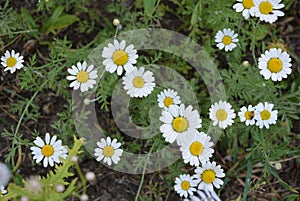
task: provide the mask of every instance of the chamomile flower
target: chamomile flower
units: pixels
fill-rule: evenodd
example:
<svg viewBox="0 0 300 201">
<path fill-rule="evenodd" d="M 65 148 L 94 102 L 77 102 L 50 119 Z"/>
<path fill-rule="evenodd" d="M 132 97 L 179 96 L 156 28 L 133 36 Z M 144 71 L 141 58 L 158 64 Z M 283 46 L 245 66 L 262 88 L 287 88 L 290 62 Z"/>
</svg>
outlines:
<svg viewBox="0 0 300 201">
<path fill-rule="evenodd" d="M 6 191 L 3 185 L 0 185 L 0 195 L 1 197 L 5 194 L 7 193 L 7 189 Z"/>
<path fill-rule="evenodd" d="M 127 73 L 133 70 L 133 64 L 136 64 L 138 56 L 137 51 L 132 44 L 126 47 L 126 41 L 122 40 L 119 44 L 119 41 L 115 40 L 113 44 L 109 43 L 107 48 L 105 46 L 102 53 L 102 57 L 106 59 L 103 61 L 103 65 L 106 67 L 106 71 L 113 73 L 117 70 L 117 74 L 120 75 L 123 73 L 123 68 L 125 69 L 126 73 Z"/>
<path fill-rule="evenodd" d="M 203 162 L 208 161 L 214 152 L 214 148 L 210 148 L 213 146 L 213 142 L 211 142 L 211 137 L 204 133 L 205 132 L 201 132 L 196 134 L 192 141 L 186 146 L 181 146 L 180 149 L 182 153 L 182 156 L 184 160 L 184 163 L 190 163 L 191 166 L 199 166 L 200 162 Z"/>
<path fill-rule="evenodd" d="M 140 67 L 138 70 L 135 66 L 132 71 L 126 74 L 122 77 L 124 86 L 124 89 L 127 90 L 127 94 L 131 97 L 140 97 L 140 98 L 148 96 L 153 90 L 155 86 L 153 74 L 151 71 L 145 71 L 144 67 Z"/>
<path fill-rule="evenodd" d="M 259 59 L 258 67 L 262 70 L 260 70 L 260 74 L 264 76 L 265 79 L 272 79 L 272 81 L 281 81 L 283 77 L 284 78 L 287 78 L 287 74 L 291 74 L 291 68 L 292 64 L 290 63 L 291 61 L 290 55 L 288 53 L 284 52 L 280 49 L 274 48 L 269 49 L 271 50 L 266 50 L 264 54 L 263 53 Z"/>
<path fill-rule="evenodd" d="M 120 157 L 122 156 L 123 151 L 124 150 L 120 149 L 121 143 L 116 141 L 118 140 L 116 139 L 111 140 L 110 136 L 105 139 L 103 137 L 101 140 L 97 142 L 97 146 L 98 146 L 95 150 L 94 156 L 98 157 L 96 159 L 97 161 L 101 161 L 103 158 L 103 162 L 108 164 L 110 166 L 112 163 L 116 164 L 120 161 Z"/>
<path fill-rule="evenodd" d="M 217 43 L 217 47 L 221 50 L 225 48 L 225 51 L 231 51 L 237 46 L 236 43 L 240 40 L 236 37 L 238 37 L 238 34 L 234 33 L 234 31 L 228 28 L 227 30 L 226 28 L 222 30 L 224 31 L 219 30 L 216 35 L 215 38 L 215 42 Z"/>
<path fill-rule="evenodd" d="M 10 179 L 11 175 L 10 171 L 6 164 L 0 162 L 0 187 L 1 185 L 5 186 L 7 185 Z"/>
<path fill-rule="evenodd" d="M 202 167 L 198 166 L 195 170 L 195 173 L 194 178 L 196 178 L 199 184 L 197 189 L 213 191 L 213 186 L 214 186 L 218 189 L 224 183 L 220 178 L 226 177 L 225 176 L 224 171 L 221 167 L 220 165 L 216 165 L 216 162 L 212 162 L 208 161 L 202 163 Z"/>
<path fill-rule="evenodd" d="M 160 131 L 162 132 L 166 142 L 172 143 L 176 140 L 179 146 L 188 144 L 194 137 L 197 132 L 197 128 L 201 128 L 202 119 L 201 121 L 200 116 L 197 110 L 193 110 L 193 108 L 190 104 L 187 108 L 184 104 L 179 105 L 181 106 L 173 105 L 170 106 L 168 111 L 162 111 L 162 116 L 158 119 L 164 123 L 164 124 L 160 126 Z"/>
<path fill-rule="evenodd" d="M 43 160 L 43 166 L 47 168 L 48 164 L 52 167 L 53 165 L 54 167 L 54 163 L 61 163 L 61 159 L 60 158 L 66 159 L 68 154 L 68 150 L 63 146 L 62 145 L 62 141 L 60 140 L 56 140 L 57 138 L 58 137 L 54 135 L 51 139 L 49 133 L 46 133 L 45 138 L 45 142 L 39 137 L 37 137 L 34 141 L 35 146 L 31 147 L 30 150 L 32 150 L 33 158 L 34 161 L 35 159 L 37 164 L 38 163 Z"/>
<path fill-rule="evenodd" d="M 284 13 L 277 9 L 280 9 L 284 7 L 284 4 L 280 4 L 281 0 L 254 0 L 255 5 L 255 13 L 256 17 L 259 17 L 261 21 L 263 21 L 271 23 L 275 22 L 278 18 L 279 17 L 284 16 Z"/>
<path fill-rule="evenodd" d="M 210 118 L 213 122 L 213 126 L 215 126 L 218 124 L 219 127 L 224 129 L 228 126 L 231 126 L 234 121 L 233 120 L 236 116 L 236 115 L 233 110 L 231 105 L 225 101 L 221 101 L 221 100 L 217 103 L 213 104 L 209 110 L 209 116 Z"/>
<path fill-rule="evenodd" d="M 238 3 L 234 4 L 233 7 L 236 11 L 237 12 L 242 12 L 243 17 L 246 19 L 247 19 L 251 16 L 254 17 L 255 15 L 255 7 L 254 0 L 237 0 Z"/>
<path fill-rule="evenodd" d="M 240 121 L 243 122 L 245 122 L 246 126 L 253 125 L 255 124 L 255 117 L 254 119 L 255 112 L 255 108 L 250 105 L 249 104 L 248 108 L 244 106 L 241 109 L 240 107 L 240 111 L 238 113 L 239 118 L 240 116 Z"/>
<path fill-rule="evenodd" d="M 172 105 L 178 105 L 182 102 L 181 101 L 179 96 L 177 96 L 177 92 L 172 89 L 165 89 L 156 97 L 158 97 L 157 102 L 158 100 L 158 106 L 161 108 L 167 109 Z"/>
<path fill-rule="evenodd" d="M 94 80 L 98 77 L 97 72 L 97 70 L 92 70 L 94 69 L 94 65 L 91 65 L 87 67 L 87 64 L 85 60 L 82 64 L 79 61 L 75 67 L 73 64 L 72 68 L 69 68 L 68 71 L 71 75 L 72 76 L 67 76 L 67 79 L 73 81 L 72 83 L 71 81 L 70 87 L 73 87 L 75 91 L 76 90 L 80 88 L 81 92 L 84 92 L 91 88 L 96 84 L 96 80 Z"/>
<path fill-rule="evenodd" d="M 180 197 L 184 196 L 186 199 L 189 195 L 193 195 L 193 192 L 197 191 L 196 190 L 197 182 L 191 176 L 187 174 L 183 174 L 178 177 L 176 177 L 175 182 L 174 189 L 180 196 Z"/>
<path fill-rule="evenodd" d="M 10 73 L 14 73 L 16 70 L 17 69 L 21 69 L 23 66 L 23 61 L 24 63 L 23 56 L 19 56 L 21 55 L 19 53 L 15 53 L 15 50 L 13 50 L 10 52 L 7 50 L 4 55 L 4 56 L 1 57 L 1 64 L 5 67 L 4 71 L 10 71 Z"/>
<path fill-rule="evenodd" d="M 274 104 L 266 102 L 264 103 L 260 103 L 256 106 L 255 107 L 255 115 L 254 117 L 256 120 L 257 121 L 256 124 L 260 128 L 266 127 L 268 130 L 270 124 L 276 124 L 277 117 L 278 111 L 276 110 L 272 110 L 274 106 Z"/>
</svg>

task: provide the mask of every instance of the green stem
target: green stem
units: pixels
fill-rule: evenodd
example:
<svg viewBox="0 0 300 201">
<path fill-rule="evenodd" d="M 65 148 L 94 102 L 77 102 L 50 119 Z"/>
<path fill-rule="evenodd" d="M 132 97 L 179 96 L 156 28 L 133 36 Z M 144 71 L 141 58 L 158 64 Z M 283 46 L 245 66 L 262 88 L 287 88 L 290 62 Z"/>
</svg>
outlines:
<svg viewBox="0 0 300 201">
<path fill-rule="evenodd" d="M 139 196 L 143 185 L 144 179 L 145 174 L 147 165 L 149 160 L 150 154 L 152 153 L 155 143 L 154 143 L 151 148 L 148 154 L 147 161 L 146 159 L 144 167 L 143 169 L 142 176 L 139 186 L 135 199 L 135 201 L 138 201 Z"/>
<path fill-rule="evenodd" d="M 36 91 L 28 102 L 23 111 L 17 125 L 15 130 L 14 133 L 14 139 L 12 143 L 12 150 L 14 150 L 16 141 L 17 139 L 17 137 L 16 137 L 22 122 L 25 115 L 28 110 L 29 107 L 33 101 L 40 91 L 45 86 L 48 81 L 46 81 L 40 86 L 39 90 Z M 12 164 L 13 167 L 14 165 L 14 163 L 13 158 L 11 158 Z M 14 166 L 14 171 L 16 169 Z"/>
<path fill-rule="evenodd" d="M 87 190 L 86 185 L 86 181 L 83 175 L 78 163 L 75 163 L 75 166 L 80 179 L 82 181 L 83 189 L 82 187 L 83 191 L 83 194 L 86 194 L 86 188 Z"/>
</svg>

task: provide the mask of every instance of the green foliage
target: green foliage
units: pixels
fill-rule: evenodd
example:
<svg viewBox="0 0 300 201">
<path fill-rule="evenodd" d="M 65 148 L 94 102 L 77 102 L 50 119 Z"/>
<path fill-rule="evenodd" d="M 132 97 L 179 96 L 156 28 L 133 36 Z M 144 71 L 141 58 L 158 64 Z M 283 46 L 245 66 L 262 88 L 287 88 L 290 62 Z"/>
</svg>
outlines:
<svg viewBox="0 0 300 201">
<path fill-rule="evenodd" d="M 68 197 L 79 188 L 80 185 L 76 184 L 77 178 L 73 179 L 70 183 L 65 180 L 75 175 L 69 171 L 74 164 L 71 159 L 81 153 L 80 148 L 84 143 L 84 139 L 78 139 L 74 136 L 74 144 L 73 148 L 68 150 L 68 156 L 66 159 L 62 159 L 62 165 L 55 165 L 55 169 L 39 180 L 39 189 L 35 191 L 28 189 L 30 185 L 28 180 L 24 181 L 22 185 L 18 185 L 11 183 L 8 187 L 8 193 L 2 197 L 2 200 L 8 201 L 8 200 L 20 198 L 22 196 L 24 196 L 31 200 L 36 201 L 40 201 L 45 200 L 54 201 L 63 200 Z M 56 187 L 58 185 L 66 185 L 67 187 L 65 191 L 61 193 L 62 192 L 57 192 Z"/>
<path fill-rule="evenodd" d="M 290 193 L 281 199 L 292 200 L 299 200 L 299 192 L 290 184 L 281 177 L 274 167 L 275 162 L 291 158 L 300 154 L 299 145 L 292 143 L 299 139 L 292 131 L 294 121 L 299 119 L 300 87 L 299 71 L 300 59 L 294 50 L 285 43 L 286 36 L 282 36 L 281 24 L 269 24 L 261 22 L 256 18 L 245 20 L 241 14 L 231 9 L 234 1 L 220 0 L 211 1 L 195 0 L 138 0 L 129 5 L 126 0 L 115 0 L 106 5 L 86 0 L 56 0 L 50 1 L 42 0 L 30 8 L 23 7 L 19 9 L 12 8 L 13 2 L 7 0 L 0 7 L 0 48 L 2 53 L 7 49 L 15 49 L 24 55 L 25 66 L 15 74 L 11 75 L 5 73 L 1 74 L 1 103 L 1 107 L 15 123 L 2 131 L 1 136 L 12 144 L 6 152 L 5 161 L 15 171 L 21 164 L 17 161 L 32 143 L 32 137 L 40 133 L 34 123 L 40 123 L 46 116 L 43 103 L 39 102 L 38 95 L 50 93 L 64 102 L 55 114 L 45 129 L 54 129 L 65 143 L 71 146 L 70 140 L 74 133 L 74 122 L 72 118 L 73 107 L 67 69 L 79 62 L 86 60 L 93 50 L 109 38 L 123 31 L 152 27 L 169 29 L 185 34 L 198 43 L 217 65 L 226 91 L 227 101 L 231 104 L 237 113 L 241 107 L 250 104 L 254 106 L 260 102 L 271 102 L 275 105 L 274 109 L 279 111 L 277 123 L 269 129 L 260 129 L 255 126 L 247 126 L 236 118 L 233 126 L 225 130 L 216 146 L 218 154 L 214 159 L 229 157 L 231 161 L 223 164 L 226 174 L 225 185 L 230 185 L 237 179 L 244 181 L 245 185 L 242 194 L 235 200 L 247 200 L 252 193 L 264 183 L 270 183 L 271 178 L 275 179 Z M 172 51 L 180 52 L 190 60 L 200 59 L 202 66 L 209 66 L 208 61 L 204 61 L 192 48 L 186 48 L 190 41 L 183 42 L 186 46 L 169 46 L 169 52 L 153 50 L 139 50 L 138 66 L 148 65 L 154 69 L 159 65 L 166 66 L 180 74 L 187 82 L 188 87 L 178 89 L 186 96 L 181 97 L 183 103 L 192 99 L 187 89 L 196 94 L 197 105 L 203 122 L 201 130 L 205 131 L 211 126 L 208 112 L 212 102 L 207 85 L 204 81 L 205 73 L 200 74 L 178 55 L 172 55 Z M 85 185 L 79 182 L 70 158 L 80 153 L 79 149 L 84 141 L 75 139 L 75 143 L 66 160 L 40 180 L 44 189 L 38 194 L 34 194 L 27 190 L 27 182 L 22 177 L 21 173 L 13 172 L 13 181 L 8 188 L 8 194 L 3 197 L 5 200 L 12 199 L 18 200 L 24 194 L 32 200 L 62 200 L 79 195 L 77 191 Z M 148 97 L 141 99 L 130 99 L 128 112 L 132 123 L 138 126 L 153 137 L 143 140 L 127 138 L 118 128 L 107 124 L 108 130 L 104 133 L 125 142 L 122 146 L 126 151 L 134 153 L 149 153 L 161 150 L 167 145 L 159 131 L 161 110 L 157 106 L 157 95 L 163 90 L 159 85 Z M 258 59 L 265 50 L 278 45 L 286 49 L 292 58 L 293 68 L 292 75 L 280 82 L 267 81 L 259 74 Z M 143 191 L 135 196 L 141 200 L 164 200 L 168 191 L 172 191 L 174 184 L 174 178 L 181 174 L 194 172 L 179 159 L 172 165 L 158 173 L 162 176 L 152 183 L 148 194 Z M 121 88 L 122 79 L 115 74 L 107 73 L 101 61 L 97 66 L 101 78 L 93 89 L 96 95 L 95 106 L 98 113 L 110 114 L 112 93 Z M 219 51 L 214 41 L 215 34 L 224 28 L 232 28 L 239 36 L 238 47 L 231 52 Z M 136 170 L 143 171 L 149 163 L 145 157 L 138 158 L 133 163 Z M 289 19 L 288 13 L 297 14 L 292 9 L 296 1 L 284 0 L 286 17 L 281 20 Z M 257 166 L 261 169 L 261 177 L 256 185 L 251 180 Z M 56 192 L 55 187 L 58 183 L 68 186 L 63 193 Z M 122 28 L 117 30 L 112 23 L 112 18 L 119 18 Z M 86 120 L 91 113 L 87 112 L 80 116 L 81 120 Z M 2 118 L 0 122 L 7 125 L 11 124 L 10 120 Z M 126 114 L 123 107 L 119 109 L 119 116 Z M 172 157 L 171 153 L 163 152 L 164 158 Z M 34 44 L 32 48 L 26 48 L 30 41 Z M 91 60 L 102 57 L 97 54 Z M 242 64 L 246 60 L 250 65 Z M 87 151 L 81 155 L 88 155 Z"/>
</svg>

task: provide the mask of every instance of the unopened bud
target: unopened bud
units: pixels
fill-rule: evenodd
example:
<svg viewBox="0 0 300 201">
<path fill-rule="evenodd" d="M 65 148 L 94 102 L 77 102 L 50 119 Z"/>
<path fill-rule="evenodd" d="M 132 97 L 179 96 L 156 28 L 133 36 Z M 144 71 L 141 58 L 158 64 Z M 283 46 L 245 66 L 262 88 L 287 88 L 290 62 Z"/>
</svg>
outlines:
<svg viewBox="0 0 300 201">
<path fill-rule="evenodd" d="M 278 162 L 274 164 L 274 166 L 276 170 L 280 170 L 282 167 L 281 163 Z"/>
<path fill-rule="evenodd" d="M 89 105 L 90 103 L 90 99 L 86 98 L 85 100 L 84 98 L 84 103 L 85 105 Z"/>
<path fill-rule="evenodd" d="M 71 159 L 73 163 L 78 163 L 78 157 L 77 156 L 73 156 Z"/>
<path fill-rule="evenodd" d="M 87 172 L 85 176 L 85 178 L 89 181 L 94 181 L 96 178 L 96 176 L 94 172 Z"/>
<path fill-rule="evenodd" d="M 88 201 L 88 195 L 84 194 L 83 193 L 80 197 L 80 201 Z"/>
<path fill-rule="evenodd" d="M 26 196 L 22 196 L 20 200 L 21 201 L 29 201 L 29 198 Z"/>
<path fill-rule="evenodd" d="M 116 26 L 117 26 L 121 23 L 120 22 L 118 19 L 114 19 L 113 21 L 113 25 Z"/>
<path fill-rule="evenodd" d="M 249 65 L 249 61 L 246 60 L 242 62 L 242 64 L 244 67 L 248 67 Z"/>
<path fill-rule="evenodd" d="M 56 191 L 60 193 L 64 191 L 65 190 L 65 186 L 61 184 L 57 184 L 59 185 L 56 185 Z"/>
</svg>

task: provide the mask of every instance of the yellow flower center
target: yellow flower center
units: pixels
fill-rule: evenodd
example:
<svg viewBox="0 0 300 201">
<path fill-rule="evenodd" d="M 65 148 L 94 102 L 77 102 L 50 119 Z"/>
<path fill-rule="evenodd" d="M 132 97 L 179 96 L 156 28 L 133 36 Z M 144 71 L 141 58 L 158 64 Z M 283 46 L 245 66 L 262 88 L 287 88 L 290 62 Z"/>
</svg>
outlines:
<svg viewBox="0 0 300 201">
<path fill-rule="evenodd" d="M 125 51 L 121 50 L 118 50 L 114 52 L 112 56 L 112 59 L 115 64 L 120 66 L 126 64 L 128 60 L 128 55 Z"/>
<path fill-rule="evenodd" d="M 105 146 L 103 149 L 103 155 L 106 157 L 110 157 L 114 155 L 114 150 L 112 146 Z"/>
<path fill-rule="evenodd" d="M 138 76 L 134 78 L 133 81 L 133 86 L 137 88 L 142 88 L 144 86 L 145 82 L 143 78 L 139 76 Z"/>
<path fill-rule="evenodd" d="M 271 113 L 267 110 L 263 110 L 260 114 L 262 120 L 266 120 L 270 119 L 271 115 Z"/>
<path fill-rule="evenodd" d="M 215 171 L 214 171 L 210 169 L 207 170 L 206 170 L 202 173 L 201 177 L 204 182 L 207 183 L 213 183 L 215 179 L 216 175 Z"/>
<path fill-rule="evenodd" d="M 199 156 L 203 151 L 203 147 L 202 143 L 198 142 L 193 142 L 190 147 L 189 149 L 190 149 L 191 154 L 195 156 Z"/>
<path fill-rule="evenodd" d="M 173 98 L 169 97 L 166 97 L 164 100 L 164 104 L 167 108 L 168 107 L 173 104 Z"/>
<path fill-rule="evenodd" d="M 77 73 L 76 77 L 78 82 L 83 83 L 87 82 L 89 78 L 89 74 L 85 71 L 81 71 Z"/>
<path fill-rule="evenodd" d="M 183 181 L 181 184 L 181 188 L 184 190 L 188 190 L 190 187 L 190 182 L 186 181 Z"/>
<path fill-rule="evenodd" d="M 244 8 L 249 9 L 253 7 L 254 5 L 254 4 L 253 0 L 243 0 L 242 5 L 243 3 Z"/>
<path fill-rule="evenodd" d="M 272 58 L 268 61 L 267 65 L 269 70 L 273 73 L 277 73 L 281 71 L 282 69 L 282 63 L 280 59 L 276 58 Z"/>
<path fill-rule="evenodd" d="M 9 67 L 14 67 L 16 65 L 17 61 L 18 60 L 14 57 L 9 57 L 6 61 L 6 65 Z"/>
<path fill-rule="evenodd" d="M 188 122 L 186 118 L 182 117 L 177 117 L 173 120 L 172 125 L 173 129 L 178 132 L 183 132 L 187 130 L 188 126 Z"/>
<path fill-rule="evenodd" d="M 244 115 L 247 120 L 251 120 L 254 116 L 254 112 L 252 111 L 246 111 Z"/>
<path fill-rule="evenodd" d="M 216 113 L 216 118 L 220 121 L 224 121 L 227 117 L 227 112 L 223 109 L 219 109 Z"/>
<path fill-rule="evenodd" d="M 42 154 L 47 157 L 52 156 L 54 153 L 54 148 L 50 145 L 44 145 L 42 148 Z"/>
<path fill-rule="evenodd" d="M 223 37 L 222 42 L 226 45 L 227 45 L 231 44 L 232 40 L 231 37 L 226 35 L 226 36 Z"/>
<path fill-rule="evenodd" d="M 261 2 L 259 6 L 259 9 L 262 14 L 268 14 L 272 12 L 273 10 L 273 6 L 270 2 L 264 1 L 265 2 Z"/>
</svg>

